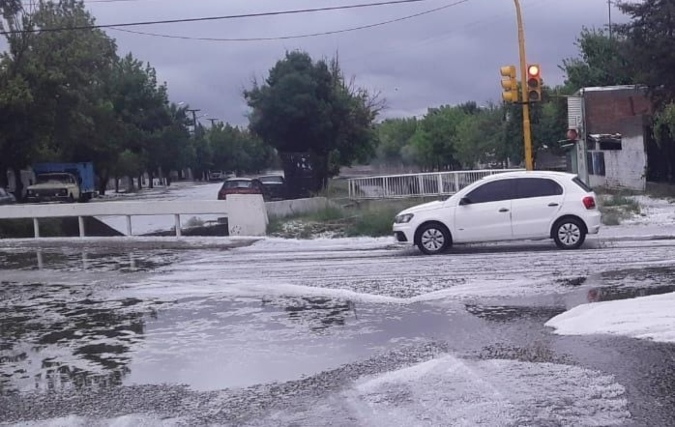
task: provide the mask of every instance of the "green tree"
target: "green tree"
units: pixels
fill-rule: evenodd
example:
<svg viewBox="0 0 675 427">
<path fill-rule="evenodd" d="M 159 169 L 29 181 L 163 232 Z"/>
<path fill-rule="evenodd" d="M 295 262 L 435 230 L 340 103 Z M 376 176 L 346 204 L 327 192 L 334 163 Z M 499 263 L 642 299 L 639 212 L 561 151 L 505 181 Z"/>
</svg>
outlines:
<svg viewBox="0 0 675 427">
<path fill-rule="evenodd" d="M 465 168 L 471 168 L 475 167 L 477 163 L 492 163 L 498 161 L 503 161 L 505 157 L 505 149 L 504 145 L 505 137 L 504 133 L 505 129 L 503 120 L 504 114 L 504 109 L 498 105 L 490 105 L 474 114 L 466 115 L 458 127 L 458 138 L 456 146 L 457 154 L 457 159 L 462 163 Z"/>
<path fill-rule="evenodd" d="M 56 27 L 68 28 L 94 25 L 94 20 L 80 1 L 65 0 L 60 2 L 40 2 L 38 8 L 26 10 L 20 2 L 8 1 L 0 3 L 4 19 L 2 28 L 8 30 L 7 39 L 9 50 L 3 53 L 0 92 L 7 93 L 0 101 L 0 115 L 13 124 L 2 127 L 2 148 L 5 167 L 10 166 L 15 172 L 37 160 L 91 160 L 90 156 L 107 143 L 99 136 L 109 132 L 110 105 L 101 97 L 105 81 L 116 59 L 114 42 L 99 30 L 32 32 L 34 28 L 46 29 Z M 21 194 L 21 186 L 18 182 L 17 194 Z"/>
<path fill-rule="evenodd" d="M 430 108 L 422 120 L 415 134 L 412 138 L 412 144 L 415 148 L 419 165 L 428 170 L 458 169 L 461 165 L 457 158 L 457 147 L 459 139 L 458 130 L 460 125 L 467 115 L 461 107 L 442 106 L 438 108 Z"/>
<path fill-rule="evenodd" d="M 274 158 L 273 149 L 247 130 L 232 126 L 228 124 L 220 124 L 210 128 L 206 135 L 213 154 L 213 167 L 220 170 L 233 171 L 239 174 L 246 173 L 259 172 L 270 166 Z"/>
<path fill-rule="evenodd" d="M 675 66 L 675 9 L 672 1 L 652 0 L 631 3 L 623 2 L 619 4 L 620 10 L 632 19 L 625 24 L 617 26 L 617 30 L 627 41 L 628 55 L 636 81 L 647 86 L 656 104 L 660 107 L 675 101 L 675 76 L 672 71 Z"/>
<path fill-rule="evenodd" d="M 32 32 L 35 27 L 32 11 L 25 11 L 21 0 L 5 0 L 0 3 L 2 18 L 0 29 L 5 32 L 8 47 L 0 56 L 0 153 L 0 185 L 6 186 L 6 170 L 11 169 L 15 176 L 20 176 L 20 169 L 29 164 L 31 158 L 39 149 L 41 138 L 46 132 L 38 126 L 39 122 L 37 105 L 41 98 L 35 94 L 34 81 L 38 81 L 44 75 L 44 71 L 37 64 L 31 49 L 36 34 Z M 22 183 L 18 179 L 16 191 L 17 198 L 22 196 Z"/>
<path fill-rule="evenodd" d="M 575 43 L 579 50 L 579 57 L 564 59 L 560 68 L 566 75 L 565 85 L 568 92 L 572 93 L 577 90 L 584 87 L 620 85 L 634 84 L 635 80 L 628 54 L 628 42 L 626 37 L 616 33 L 611 39 L 606 30 L 591 28 L 583 28 Z"/>
<path fill-rule="evenodd" d="M 329 62 L 324 60 L 314 61 L 306 52 L 289 52 L 271 69 L 265 83 L 254 82 L 252 89 L 244 91 L 244 96 L 252 111 L 249 117 L 251 130 L 265 142 L 281 153 L 307 153 L 311 156 L 312 166 L 316 179 L 314 191 L 325 187 L 328 177 L 338 171 L 340 166 L 350 165 L 355 161 L 364 161 L 374 154 L 376 139 L 373 123 L 379 110 L 377 100 L 366 91 L 345 80 L 341 72 L 337 58 Z"/>
<path fill-rule="evenodd" d="M 414 117 L 410 118 L 406 118 L 388 119 L 377 125 L 378 138 L 377 159 L 380 163 L 387 164 L 405 164 L 410 162 L 412 156 L 406 154 L 404 149 L 410 145 L 413 136 L 417 130 L 418 124 L 418 120 Z"/>
</svg>

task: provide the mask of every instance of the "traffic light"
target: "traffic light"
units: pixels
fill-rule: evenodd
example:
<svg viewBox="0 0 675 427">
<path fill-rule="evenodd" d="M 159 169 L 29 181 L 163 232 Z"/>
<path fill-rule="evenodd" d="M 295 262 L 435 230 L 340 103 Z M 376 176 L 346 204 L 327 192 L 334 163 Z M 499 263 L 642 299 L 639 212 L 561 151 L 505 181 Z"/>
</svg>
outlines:
<svg viewBox="0 0 675 427">
<path fill-rule="evenodd" d="M 528 98 L 529 102 L 540 102 L 542 98 L 541 70 L 539 64 L 532 64 L 527 66 L 527 76 L 528 94 Z"/>
<path fill-rule="evenodd" d="M 517 103 L 519 99 L 518 96 L 518 83 L 516 77 L 516 67 L 512 65 L 507 66 L 500 67 L 500 73 L 502 77 L 501 82 L 503 90 L 502 94 L 502 98 L 504 102 L 513 103 Z"/>
</svg>

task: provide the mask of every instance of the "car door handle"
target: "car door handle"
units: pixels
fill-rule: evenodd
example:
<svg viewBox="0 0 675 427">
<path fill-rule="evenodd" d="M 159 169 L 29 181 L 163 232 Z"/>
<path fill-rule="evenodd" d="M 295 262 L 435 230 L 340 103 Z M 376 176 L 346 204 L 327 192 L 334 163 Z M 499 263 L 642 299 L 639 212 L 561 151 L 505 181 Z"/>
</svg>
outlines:
<svg viewBox="0 0 675 427">
<path fill-rule="evenodd" d="M 559 204 L 554 202 L 550 203 L 547 205 L 550 207 L 554 207 L 559 206 Z"/>
<path fill-rule="evenodd" d="M 509 211 L 510 210 L 506 208 L 502 208 L 498 211 L 501 213 L 504 213 Z"/>
</svg>

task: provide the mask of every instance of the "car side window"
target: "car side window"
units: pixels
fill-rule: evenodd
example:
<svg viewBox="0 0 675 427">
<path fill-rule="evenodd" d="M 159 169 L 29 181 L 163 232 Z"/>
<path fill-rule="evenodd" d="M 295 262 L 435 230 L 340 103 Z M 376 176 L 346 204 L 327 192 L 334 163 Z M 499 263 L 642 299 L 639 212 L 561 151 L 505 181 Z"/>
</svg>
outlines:
<svg viewBox="0 0 675 427">
<path fill-rule="evenodd" d="M 508 180 L 502 180 L 489 182 L 471 191 L 466 197 L 470 200 L 471 204 L 494 202 L 512 199 L 514 194 L 514 184 L 513 180 L 506 179 Z"/>
<path fill-rule="evenodd" d="M 517 198 L 532 198 L 556 196 L 563 194 L 563 188 L 556 182 L 550 179 L 542 178 L 520 178 L 516 180 Z"/>
</svg>

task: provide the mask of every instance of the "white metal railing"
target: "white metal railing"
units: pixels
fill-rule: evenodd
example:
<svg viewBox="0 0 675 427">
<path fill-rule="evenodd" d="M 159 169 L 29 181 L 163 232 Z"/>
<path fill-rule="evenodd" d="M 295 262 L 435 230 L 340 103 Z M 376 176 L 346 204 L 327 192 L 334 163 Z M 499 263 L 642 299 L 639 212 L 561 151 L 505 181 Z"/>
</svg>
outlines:
<svg viewBox="0 0 675 427">
<path fill-rule="evenodd" d="M 489 170 L 482 170 L 439 172 L 411 174 L 379 176 L 359 178 L 352 178 L 348 180 L 349 188 L 349 199 L 355 199 L 406 198 L 415 197 L 440 196 L 451 195 L 465 187 L 487 176 L 507 172 L 520 171 L 524 169 L 493 169 Z"/>
<path fill-rule="evenodd" d="M 110 202 L 96 202 L 84 204 L 33 204 L 0 206 L 0 219 L 32 219 L 34 227 L 34 238 L 40 238 L 39 219 L 77 217 L 80 237 L 85 237 L 86 233 L 84 221 L 84 217 L 101 217 L 122 216 L 127 218 L 127 235 L 132 236 L 131 216 L 154 216 L 173 215 L 175 219 L 175 232 L 177 237 L 181 237 L 181 215 L 208 214 L 222 215 L 228 217 L 228 228 L 231 236 L 256 236 L 265 234 L 268 220 L 265 204 L 262 197 L 258 195 L 229 195 L 227 200 L 214 200 L 200 201 L 196 200 L 176 201 Z"/>
</svg>

